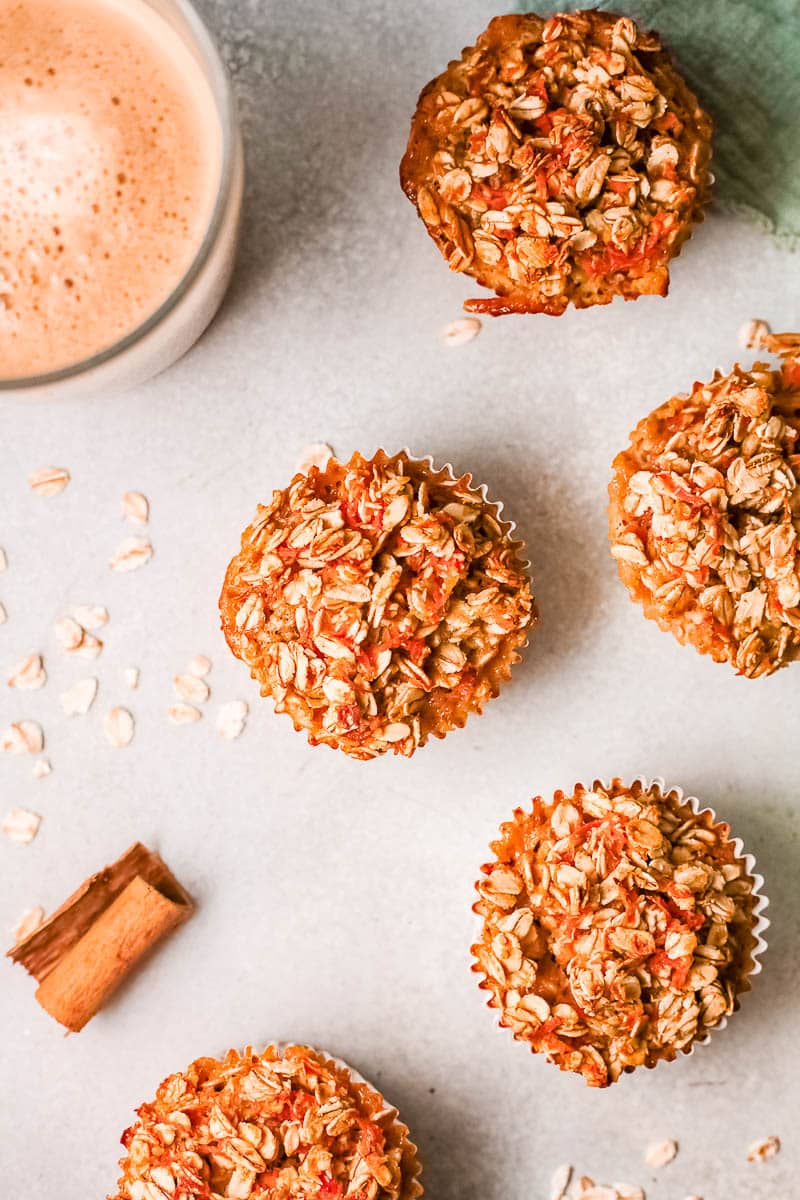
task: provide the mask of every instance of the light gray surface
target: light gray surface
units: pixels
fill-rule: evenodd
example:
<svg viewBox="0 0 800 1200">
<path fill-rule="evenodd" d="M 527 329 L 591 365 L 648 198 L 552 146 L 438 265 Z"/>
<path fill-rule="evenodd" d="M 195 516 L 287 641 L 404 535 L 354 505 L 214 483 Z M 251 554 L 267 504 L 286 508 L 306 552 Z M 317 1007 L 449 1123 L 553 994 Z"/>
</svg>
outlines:
<svg viewBox="0 0 800 1200">
<path fill-rule="evenodd" d="M 800 770 L 795 729 L 800 666 L 758 683 L 739 679 L 664 636 L 627 601 L 607 551 L 604 508 L 610 460 L 642 413 L 739 354 L 735 331 L 751 315 L 798 326 L 798 263 L 742 224 L 713 215 L 676 264 L 671 296 L 585 313 L 487 323 L 477 343 L 452 351 L 437 339 L 472 288 L 446 270 L 397 186 L 397 169 L 417 89 L 486 24 L 491 4 L 206 0 L 237 81 L 248 142 L 250 175 L 241 263 L 229 301 L 208 336 L 182 364 L 138 393 L 92 405 L 7 410 L 0 447 L 0 541 L 10 557 L 0 588 L 10 619 L 0 630 L 0 667 L 33 649 L 45 651 L 50 683 L 36 694 L 0 690 L 0 724 L 26 715 L 44 723 L 54 775 L 37 783 L 25 758 L 0 760 L 3 811 L 16 803 L 44 814 L 40 836 L 27 848 L 0 839 L 0 923 L 5 930 L 33 902 L 52 910 L 80 880 L 139 838 L 158 848 L 199 902 L 199 912 L 79 1036 L 66 1038 L 33 1001 L 34 984 L 21 969 L 0 965 L 3 1043 L 0 1106 L 1 1194 L 12 1200 L 88 1200 L 114 1187 L 119 1135 L 162 1077 L 195 1056 L 272 1038 L 308 1039 L 351 1061 L 400 1106 L 425 1155 L 428 1194 L 436 1200 L 544 1200 L 551 1169 L 567 1161 L 600 1180 L 644 1183 L 652 1200 L 784 1200 L 797 1192 L 798 827 Z M 464 730 L 406 760 L 360 764 L 306 743 L 275 715 L 224 648 L 214 607 L 224 568 L 257 502 L 289 479 L 299 449 L 323 438 L 340 453 L 406 445 L 470 470 L 504 501 L 532 548 L 542 623 L 510 689 Z M 713 1045 L 674 1065 L 637 1073 L 606 1092 L 592 1092 L 496 1031 L 468 969 L 473 881 L 496 825 L 531 795 L 598 774 L 661 774 L 714 805 L 757 856 L 772 903 L 771 947 L 754 992 Z M 135 575 L 112 576 L 106 562 L 126 530 L 117 509 L 122 490 L 139 487 L 152 499 L 155 560 Z M 106 648 L 96 664 L 67 661 L 54 643 L 51 624 L 71 603 L 108 604 Z M 196 727 L 167 725 L 173 674 L 201 650 L 214 658 L 212 705 Z M 240 742 L 223 744 L 213 732 L 213 708 L 230 697 L 248 698 L 255 710 Z M 101 692 L 90 716 L 67 722 L 57 697 L 74 677 L 99 675 Z M 112 703 L 128 703 L 138 719 L 135 743 L 122 752 L 103 742 L 101 716 Z M 68 465 L 74 480 L 63 495 L 44 501 L 27 490 L 26 473 L 44 464 Z M 679 1159 L 656 1176 L 641 1161 L 648 1141 L 668 1136 L 681 1140 Z M 748 1142 L 774 1132 L 785 1139 L 781 1156 L 763 1167 L 744 1163 Z M 140 691 L 126 693 L 118 673 L 129 663 L 142 667 Z"/>
</svg>

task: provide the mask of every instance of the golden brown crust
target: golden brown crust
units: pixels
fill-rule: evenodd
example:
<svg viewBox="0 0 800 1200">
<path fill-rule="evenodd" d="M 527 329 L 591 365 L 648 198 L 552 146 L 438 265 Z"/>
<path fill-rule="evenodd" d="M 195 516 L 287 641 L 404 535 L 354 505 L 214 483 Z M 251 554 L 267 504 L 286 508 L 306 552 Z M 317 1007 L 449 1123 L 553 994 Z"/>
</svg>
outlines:
<svg viewBox="0 0 800 1200">
<path fill-rule="evenodd" d="M 495 695 L 509 675 L 536 615 L 520 543 L 511 540 L 509 525 L 466 475 L 459 479 L 426 463 L 380 451 L 369 461 L 356 453 L 347 465 L 332 460 L 324 470 L 296 476 L 287 490 L 276 493 L 242 537 L 242 547 L 229 566 L 220 599 L 223 630 L 233 652 L 245 662 L 261 689 L 307 733 L 311 744 L 329 744 L 356 758 L 369 759 L 388 750 L 409 755 L 430 736 L 442 737 Z"/>
<path fill-rule="evenodd" d="M 422 1195 L 418 1154 L 406 1127 L 383 1097 L 341 1063 L 303 1045 L 269 1046 L 262 1052 L 230 1050 L 223 1059 L 202 1058 L 161 1082 L 154 1101 L 137 1109 L 138 1121 L 122 1135 L 126 1151 L 114 1200 L 180 1200 L 189 1195 L 201 1200 L 222 1196 L 245 1200 L 392 1200 L 413 1200 Z"/>
<path fill-rule="evenodd" d="M 785 357 L 780 372 L 758 362 L 748 372 L 737 365 L 727 376 L 718 371 L 709 384 L 694 383 L 689 396 L 675 396 L 642 420 L 631 435 L 631 446 L 616 456 L 609 491 L 609 537 L 621 578 L 631 596 L 662 629 L 718 662 L 728 662 L 747 678 L 766 675 L 800 656 L 800 556 L 796 545 L 800 528 L 800 445 L 800 375 L 796 334 L 769 338 L 769 347 Z"/>
<path fill-rule="evenodd" d="M 478 40 L 421 91 L 407 147 L 400 169 L 401 184 L 451 268 L 472 276 L 497 296 L 467 301 L 465 308 L 480 313 L 542 312 L 559 316 L 570 303 L 578 307 L 608 303 L 616 295 L 667 294 L 668 263 L 688 237 L 710 195 L 710 121 L 655 34 L 641 32 L 630 19 L 592 10 L 543 18 L 533 14 L 497 16 Z"/>
<path fill-rule="evenodd" d="M 577 785 L 570 796 L 558 791 L 550 802 L 535 796 L 530 813 L 518 808 L 491 847 L 495 858 L 483 866 L 474 911 L 482 918 L 481 940 L 472 947 L 477 972 L 502 1025 L 562 1069 L 580 1073 L 590 1086 L 606 1087 L 627 1070 L 672 1060 L 735 1009 L 755 964 L 756 886 L 724 823 L 716 823 L 709 810 L 699 813 L 675 791 L 613 779 L 610 784 Z"/>
</svg>

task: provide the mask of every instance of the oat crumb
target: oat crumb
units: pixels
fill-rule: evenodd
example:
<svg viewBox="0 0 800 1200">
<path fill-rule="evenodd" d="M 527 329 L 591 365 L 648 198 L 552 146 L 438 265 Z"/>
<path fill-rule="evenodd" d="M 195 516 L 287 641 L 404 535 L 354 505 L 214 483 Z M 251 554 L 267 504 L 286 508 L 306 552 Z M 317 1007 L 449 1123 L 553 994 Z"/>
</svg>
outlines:
<svg viewBox="0 0 800 1200">
<path fill-rule="evenodd" d="M 58 467 L 45 467 L 31 473 L 28 478 L 29 485 L 36 494 L 45 497 L 50 497 L 62 492 L 71 480 L 70 472 L 66 468 Z"/>
<path fill-rule="evenodd" d="M 153 548 L 151 543 L 145 539 L 134 536 L 123 539 L 109 563 L 112 571 L 119 573 L 133 571 L 143 566 L 150 561 L 153 555 Z"/>
<path fill-rule="evenodd" d="M 32 653 L 12 667 L 9 673 L 7 681 L 9 686 L 22 690 L 37 690 L 44 686 L 47 680 L 47 676 L 42 656 L 37 653 Z"/>
<path fill-rule="evenodd" d="M 651 1143 L 648 1147 L 645 1154 L 645 1161 L 648 1166 L 655 1169 L 659 1169 L 673 1161 L 678 1152 L 678 1143 L 670 1138 L 660 1142 Z"/>
<path fill-rule="evenodd" d="M 55 636 L 62 648 L 68 652 L 72 652 L 78 649 L 83 642 L 85 630 L 80 623 L 72 617 L 67 616 L 58 619 L 53 626 Z"/>
<path fill-rule="evenodd" d="M 771 1135 L 753 1143 L 748 1147 L 747 1156 L 747 1161 L 751 1163 L 766 1161 L 776 1156 L 781 1148 L 780 1140 L 776 1135 Z"/>
<path fill-rule="evenodd" d="M 95 659 L 101 654 L 103 647 L 103 642 L 94 635 L 88 632 L 85 632 L 80 646 L 75 649 L 74 653 L 80 657 L 90 659 Z"/>
<path fill-rule="evenodd" d="M 86 715 L 94 702 L 98 689 L 98 680 L 94 677 L 86 677 L 75 682 L 60 698 L 63 710 L 67 716 Z"/>
<path fill-rule="evenodd" d="M 108 623 L 109 619 L 109 614 L 107 609 L 103 606 L 97 606 L 83 605 L 73 609 L 72 614 L 75 620 L 86 630 L 95 631 Z"/>
<path fill-rule="evenodd" d="M 551 1177 L 550 1190 L 550 1200 L 563 1200 L 565 1194 L 569 1185 L 573 1172 L 572 1166 L 568 1164 L 563 1164 L 556 1168 Z"/>
<path fill-rule="evenodd" d="M 458 318 L 442 329 L 441 340 L 447 345 L 455 348 L 474 340 L 480 332 L 482 327 L 481 321 L 476 318 Z"/>
<path fill-rule="evenodd" d="M 41 925 L 44 919 L 44 910 L 38 905 L 23 912 L 17 921 L 11 929 L 12 935 L 16 944 L 28 937 Z"/>
<path fill-rule="evenodd" d="M 220 735 L 227 740 L 234 740 L 240 736 L 244 729 L 249 711 L 249 707 L 245 701 L 230 701 L 222 705 L 217 713 L 216 726 Z"/>
<path fill-rule="evenodd" d="M 42 750 L 44 743 L 44 737 L 42 729 L 38 723 L 28 720 L 23 720 L 12 724 L 0 734 L 0 752 L 14 754 L 36 754 Z"/>
<path fill-rule="evenodd" d="M 208 699 L 210 694 L 210 689 L 203 679 L 193 674 L 186 674 L 177 675 L 173 681 L 174 690 L 179 699 L 188 703 L 196 705 L 205 703 Z"/>
<path fill-rule="evenodd" d="M 119 748 L 127 747 L 133 739 L 135 728 L 134 718 L 128 710 L 122 707 L 114 707 L 106 715 L 104 719 L 104 730 L 107 739 L 112 746 Z"/>
<path fill-rule="evenodd" d="M 14 808 L 7 815 L 0 826 L 4 834 L 11 840 L 19 844 L 28 844 L 36 837 L 42 818 L 37 814 L 21 808 Z"/>
<path fill-rule="evenodd" d="M 132 524 L 143 525 L 149 522 L 150 507 L 148 499 L 144 494 L 134 491 L 127 491 L 122 498 L 122 508 L 123 514 Z"/>
<path fill-rule="evenodd" d="M 176 725 L 182 725 L 194 723 L 201 719 L 202 713 L 194 706 L 187 703 L 179 703 L 171 706 L 168 710 L 168 715 L 170 722 Z"/>
</svg>

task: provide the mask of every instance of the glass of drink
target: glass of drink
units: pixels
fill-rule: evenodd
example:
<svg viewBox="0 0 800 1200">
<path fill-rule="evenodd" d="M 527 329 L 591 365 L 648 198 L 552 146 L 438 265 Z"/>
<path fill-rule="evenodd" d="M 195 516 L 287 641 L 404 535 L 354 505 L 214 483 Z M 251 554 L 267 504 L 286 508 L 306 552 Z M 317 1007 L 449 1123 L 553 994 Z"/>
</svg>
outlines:
<svg viewBox="0 0 800 1200">
<path fill-rule="evenodd" d="M 242 143 L 230 81 L 209 32 L 188 0 L 0 0 L 0 191 L 4 200 L 0 215 L 0 400 L 109 395 L 139 383 L 171 365 L 193 345 L 217 312 L 233 269 L 243 185 Z"/>
</svg>

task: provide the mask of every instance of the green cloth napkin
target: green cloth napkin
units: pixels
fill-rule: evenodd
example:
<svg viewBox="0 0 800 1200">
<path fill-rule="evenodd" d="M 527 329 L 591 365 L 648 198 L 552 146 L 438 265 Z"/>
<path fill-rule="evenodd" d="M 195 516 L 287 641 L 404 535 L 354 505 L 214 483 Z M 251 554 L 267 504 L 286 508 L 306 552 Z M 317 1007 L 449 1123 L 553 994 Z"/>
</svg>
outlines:
<svg viewBox="0 0 800 1200">
<path fill-rule="evenodd" d="M 599 0 L 567 1 L 553 6 L 556 12 L 593 7 L 631 15 L 641 26 L 659 31 L 716 124 L 712 169 L 717 180 L 715 194 L 722 206 L 745 215 L 795 249 L 800 248 L 800 0 Z M 522 0 L 521 9 L 546 13 L 548 5 L 532 0 Z"/>
</svg>

